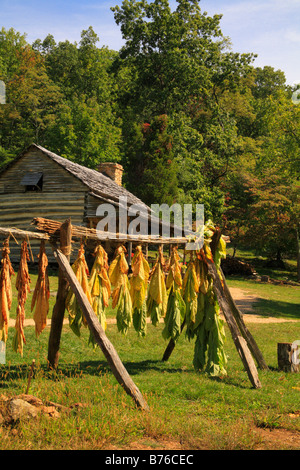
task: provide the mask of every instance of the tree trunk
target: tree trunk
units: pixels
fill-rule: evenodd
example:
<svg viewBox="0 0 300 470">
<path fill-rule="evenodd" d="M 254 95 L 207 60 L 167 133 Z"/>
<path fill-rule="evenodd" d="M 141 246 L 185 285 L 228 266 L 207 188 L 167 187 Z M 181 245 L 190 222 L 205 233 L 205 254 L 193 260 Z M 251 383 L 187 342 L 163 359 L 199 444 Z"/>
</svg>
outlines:
<svg viewBox="0 0 300 470">
<path fill-rule="evenodd" d="M 276 258 L 278 264 L 279 266 L 282 262 L 281 250 L 279 249 L 277 249 Z"/>
<path fill-rule="evenodd" d="M 299 372 L 299 362 L 297 357 L 298 355 L 298 346 L 294 347 L 292 343 L 277 343 L 278 366 L 279 370 L 286 372 L 290 372 L 294 373 Z"/>
</svg>

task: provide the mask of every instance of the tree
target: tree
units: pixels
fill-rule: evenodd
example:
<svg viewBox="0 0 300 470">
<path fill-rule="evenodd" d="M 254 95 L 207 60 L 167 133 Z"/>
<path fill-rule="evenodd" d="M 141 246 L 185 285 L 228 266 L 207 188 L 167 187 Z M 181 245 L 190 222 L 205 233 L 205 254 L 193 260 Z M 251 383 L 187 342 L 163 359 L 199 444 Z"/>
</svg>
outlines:
<svg viewBox="0 0 300 470">
<path fill-rule="evenodd" d="M 233 249 L 233 257 L 235 256 L 237 248 L 245 242 L 245 236 L 252 214 L 253 205 L 258 201 L 258 196 L 254 190 L 255 180 L 253 176 L 243 167 L 238 169 L 237 169 L 229 175 L 226 186 L 227 190 L 225 197 L 225 210 L 222 219 L 222 227 L 230 237 L 230 245 Z"/>
<path fill-rule="evenodd" d="M 253 185 L 251 189 L 256 200 L 252 205 L 250 211 L 250 216 L 247 223 L 247 230 L 245 238 L 248 245 L 268 254 L 271 259 L 275 258 L 279 264 L 282 260 L 282 253 L 290 254 L 296 251 L 296 235 L 295 230 L 296 214 L 293 209 L 296 202 L 296 194 L 299 190 L 299 185 L 290 186 L 290 181 L 272 169 L 269 169 L 264 176 L 253 180 Z"/>
<path fill-rule="evenodd" d="M 242 55 L 223 52 L 229 41 L 223 36 L 220 27 L 221 14 L 210 17 L 201 12 L 198 0 L 178 0 L 176 10 L 172 12 L 168 0 L 155 0 L 151 3 L 133 0 L 124 0 L 121 7 L 117 6 L 113 8 L 116 23 L 120 26 L 125 44 L 121 49 L 115 67 L 119 68 L 128 65 L 132 70 L 132 80 L 130 89 L 125 91 L 127 103 L 134 107 L 140 115 L 145 112 L 152 115 L 169 114 L 173 111 L 188 111 L 190 106 L 201 97 L 207 99 L 211 96 L 211 90 L 212 84 L 224 88 L 225 83 L 232 85 L 240 79 L 244 66 L 252 60 L 252 56 L 247 54 Z"/>
<path fill-rule="evenodd" d="M 229 41 L 223 36 L 220 27 L 220 14 L 209 17 L 206 13 L 202 13 L 197 0 L 178 0 L 176 9 L 172 11 L 167 0 L 154 0 L 151 4 L 146 1 L 124 0 L 122 5 L 113 8 L 116 22 L 120 26 L 125 43 L 114 63 L 113 69 L 117 77 L 121 75 L 125 85 L 119 95 L 119 104 L 123 119 L 124 161 L 131 161 L 130 147 L 126 144 L 131 138 L 132 129 L 140 123 L 151 122 L 154 117 L 161 115 L 168 115 L 169 131 L 173 139 L 173 149 L 174 159 L 181 171 L 178 176 L 179 186 L 178 200 L 183 203 L 191 200 L 195 203 L 205 203 L 207 215 L 213 214 L 217 218 L 222 213 L 223 197 L 221 185 L 229 169 L 235 162 L 239 144 L 235 119 L 221 103 L 221 98 L 226 91 L 239 89 L 248 72 L 252 58 L 251 54 L 238 55 L 226 50 Z"/>
<path fill-rule="evenodd" d="M 299 194 L 300 158 L 299 152 L 300 120 L 300 108 L 291 101 L 291 90 L 285 84 L 284 74 L 268 66 L 263 69 L 255 69 L 253 86 L 250 84 L 252 91 L 251 105 L 253 117 L 245 129 L 243 138 L 244 144 L 244 149 L 240 159 L 239 168 L 227 179 L 226 188 L 228 195 L 227 205 L 224 217 L 227 228 L 233 238 L 233 244 L 241 242 L 265 253 L 271 258 L 276 259 L 278 263 L 282 263 L 282 257 L 286 255 L 294 256 L 297 251 L 298 276 L 300 280 L 299 219 L 300 221 Z"/>
<path fill-rule="evenodd" d="M 76 94 L 73 98 L 63 102 L 60 107 L 55 120 L 48 129 L 45 145 L 58 154 L 90 168 L 96 168 L 98 163 L 106 161 L 118 161 L 119 157 L 120 131 L 114 122 L 110 122 L 109 118 L 105 113 L 105 109 L 98 103 L 96 98 L 86 98 L 84 94 L 77 97 Z"/>
<path fill-rule="evenodd" d="M 44 58 L 48 75 L 62 91 L 63 98 L 54 123 L 49 127 L 47 135 L 47 144 L 54 151 L 81 164 L 94 168 L 102 161 L 119 161 L 121 140 L 120 125 L 121 119 L 116 115 L 115 99 L 116 85 L 109 71 L 115 53 L 104 47 L 98 49 L 97 44 L 99 39 L 91 26 L 89 28 L 81 32 L 81 40 L 79 44 L 66 41 L 56 44 L 52 36 L 48 35 L 43 41 L 39 40 L 35 41 L 34 47 Z"/>
<path fill-rule="evenodd" d="M 167 204 L 172 205 L 177 195 L 178 187 L 176 172 L 177 174 L 177 169 L 173 159 L 172 139 L 168 132 L 168 119 L 166 115 L 162 115 L 154 118 L 148 123 L 148 122 L 135 126 L 132 133 L 131 148 L 131 157 L 126 166 L 126 170 L 128 185 L 128 189 L 132 189 L 136 195 L 142 199 L 147 204 Z"/>
<path fill-rule="evenodd" d="M 25 42 L 25 38 L 12 30 L 6 31 L 2 29 L 0 44 L 0 49 L 8 53 L 2 71 L 2 76 L 6 84 L 6 104 L 0 107 L 0 127 L 1 147 L 9 159 L 33 141 L 42 144 L 48 127 L 55 119 L 56 112 L 62 96 L 58 88 L 48 77 L 42 58 Z"/>
</svg>

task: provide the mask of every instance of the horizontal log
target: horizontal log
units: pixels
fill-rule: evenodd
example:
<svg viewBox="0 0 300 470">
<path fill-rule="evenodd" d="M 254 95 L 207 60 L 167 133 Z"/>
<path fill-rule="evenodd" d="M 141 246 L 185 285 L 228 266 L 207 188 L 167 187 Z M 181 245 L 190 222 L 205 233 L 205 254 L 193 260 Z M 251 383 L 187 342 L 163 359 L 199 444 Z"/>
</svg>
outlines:
<svg viewBox="0 0 300 470">
<path fill-rule="evenodd" d="M 129 242 L 138 243 L 165 244 L 184 244 L 189 241 L 184 237 L 162 238 L 163 237 L 156 238 L 149 236 L 143 236 L 106 232 L 102 232 L 81 226 L 77 226 L 72 223 L 72 232 L 73 238 L 78 238 L 76 239 L 85 238 L 100 241 L 105 241 L 105 240 L 123 243 Z M 36 218 L 31 222 L 39 230 L 58 236 L 61 224 L 60 222 L 42 218 Z"/>
<path fill-rule="evenodd" d="M 26 239 L 49 240 L 51 235 L 59 237 L 59 228 L 61 224 L 57 222 L 58 228 L 50 230 L 50 229 L 41 233 L 37 232 L 26 231 L 21 229 L 0 227 L 0 235 L 8 236 L 10 235 L 16 238 Z M 186 239 L 179 239 L 175 238 L 167 239 L 151 239 L 150 237 L 144 238 L 135 237 L 132 235 L 126 235 L 118 237 L 116 234 L 111 234 L 111 238 L 109 240 L 122 243 L 125 242 L 141 243 L 162 244 L 166 243 L 169 244 L 173 243 L 180 244 L 188 243 Z M 73 238 L 81 239 L 83 238 L 101 241 L 107 240 L 107 232 L 103 232 L 102 234 L 97 234 L 95 230 L 72 225 L 73 230 L 72 233 Z"/>
<path fill-rule="evenodd" d="M 81 192 L 73 191 L 72 192 L 68 191 L 62 191 L 60 187 L 59 190 L 54 192 L 21 192 L 5 194 L 0 195 L 0 201 L 4 203 L 8 201 L 15 201 L 24 200 L 24 195 L 26 195 L 26 199 L 34 201 L 37 199 L 49 200 L 53 199 L 54 200 L 72 200 L 76 201 L 80 198 L 83 202 L 85 198 L 85 193 Z"/>
<path fill-rule="evenodd" d="M 56 210 L 52 212 L 51 209 L 46 208 L 42 209 L 38 209 L 37 211 L 28 211 L 25 205 L 23 210 L 27 212 L 21 212 L 17 213 L 11 211 L 0 215 L 0 224 L 4 222 L 5 225 L 10 224 L 13 226 L 18 222 L 23 221 L 28 225 L 29 221 L 36 217 L 37 213 L 42 213 L 50 217 L 54 217 L 65 218 L 67 214 L 71 218 L 78 217 L 80 214 L 83 218 L 83 210 L 74 209 L 68 208 L 62 212 Z"/>
<path fill-rule="evenodd" d="M 27 231 L 19 229 L 13 228 L 8 228 L 0 227 L 0 235 L 16 237 L 14 238 L 19 239 L 28 239 L 45 240 L 49 240 L 50 238 L 49 234 L 44 233 L 40 233 Z"/>
<path fill-rule="evenodd" d="M 21 215 L 25 216 L 29 213 L 40 214 L 32 216 L 32 218 L 40 216 L 48 212 L 53 213 L 65 213 L 69 210 L 80 212 L 83 214 L 84 212 L 84 202 L 78 203 L 78 204 L 71 201 L 52 200 L 46 201 L 42 200 L 30 201 L 19 199 L 15 204 L 11 204 L 11 202 L 3 203 L 0 202 L 1 211 L 0 212 L 0 217 L 5 218 L 5 216 L 11 214 L 17 216 Z"/>
</svg>

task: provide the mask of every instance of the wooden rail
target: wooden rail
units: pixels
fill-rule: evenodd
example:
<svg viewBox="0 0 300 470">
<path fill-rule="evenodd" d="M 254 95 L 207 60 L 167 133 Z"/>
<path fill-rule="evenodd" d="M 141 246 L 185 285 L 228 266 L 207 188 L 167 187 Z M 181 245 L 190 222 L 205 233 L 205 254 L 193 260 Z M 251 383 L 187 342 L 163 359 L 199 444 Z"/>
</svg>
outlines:
<svg viewBox="0 0 300 470">
<path fill-rule="evenodd" d="M 87 238 L 88 239 L 98 241 L 106 241 L 106 240 L 123 243 L 128 242 L 143 244 L 184 244 L 188 243 L 188 239 L 185 237 L 155 237 L 140 235 L 106 232 L 82 226 L 72 225 L 72 237 L 79 240 Z M 37 229 L 53 236 L 59 237 L 61 222 L 51 220 L 43 218 L 33 218 L 32 224 L 36 226 Z"/>
</svg>

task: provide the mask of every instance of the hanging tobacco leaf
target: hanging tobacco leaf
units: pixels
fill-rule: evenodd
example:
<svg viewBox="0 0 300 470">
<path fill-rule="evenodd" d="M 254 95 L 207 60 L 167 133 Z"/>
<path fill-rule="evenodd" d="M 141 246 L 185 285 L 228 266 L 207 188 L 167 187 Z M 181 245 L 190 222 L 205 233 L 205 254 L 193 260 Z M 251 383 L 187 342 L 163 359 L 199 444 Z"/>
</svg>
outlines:
<svg viewBox="0 0 300 470">
<path fill-rule="evenodd" d="M 170 267 L 166 282 L 166 287 L 168 290 L 168 299 L 166 313 L 164 320 L 165 322 L 165 326 L 162 332 L 163 337 L 166 339 L 172 338 L 175 342 L 180 335 L 182 323 L 185 317 L 186 310 L 186 306 L 181 293 L 182 284 L 182 279 L 178 252 L 176 248 L 173 248 L 170 261 Z"/>
<path fill-rule="evenodd" d="M 74 333 L 78 336 L 80 336 L 80 330 L 82 325 L 87 326 L 87 323 L 83 315 L 75 294 L 70 287 L 66 300 L 66 308 L 68 312 L 69 316 L 69 323 L 70 327 Z M 92 299 L 88 279 L 89 270 L 85 258 L 85 253 L 84 246 L 85 245 L 81 244 L 78 253 L 77 258 L 72 266 L 73 271 L 87 298 L 92 306 Z"/>
<path fill-rule="evenodd" d="M 49 281 L 47 269 L 48 265 L 48 259 L 45 250 L 45 241 L 42 241 L 40 247 L 38 269 L 38 276 L 35 288 L 32 299 L 31 306 L 31 311 L 35 310 L 34 311 L 34 315 L 35 327 L 36 336 L 39 336 L 47 324 L 47 317 L 49 309 L 49 300 L 50 294 Z"/>
<path fill-rule="evenodd" d="M 225 341 L 225 334 L 224 323 L 220 316 L 220 309 L 215 295 L 213 289 L 213 283 L 212 279 L 208 274 L 206 260 L 207 258 L 215 262 L 218 271 L 220 268 L 221 259 L 226 256 L 226 245 L 225 240 L 221 237 L 216 249 L 215 255 L 213 256 L 210 248 L 211 236 L 213 232 L 213 226 L 211 222 L 205 232 L 206 236 L 203 248 L 196 253 L 196 271 L 199 282 L 198 302 L 196 320 L 191 333 L 189 330 L 189 337 L 196 336 L 193 363 L 196 370 L 200 370 L 205 372 L 212 376 L 219 376 L 226 375 L 226 370 L 227 358 L 224 347 Z"/>
<path fill-rule="evenodd" d="M 130 293 L 130 287 L 128 277 L 128 273 L 129 267 L 125 257 L 126 248 L 120 245 L 116 250 L 114 259 L 109 268 L 109 277 L 111 284 L 114 288 L 112 295 L 112 308 L 117 307 L 116 317 L 118 330 L 124 334 L 127 334 L 128 330 L 132 323 L 132 303 Z"/>
<path fill-rule="evenodd" d="M 99 244 L 94 251 L 95 259 L 91 272 L 89 282 L 90 291 L 92 300 L 92 306 L 94 311 L 97 316 L 102 327 L 105 331 L 107 326 L 105 310 L 108 307 L 111 294 L 111 284 L 108 275 L 108 257 L 106 252 L 103 247 Z M 95 346 L 96 344 L 94 338 L 94 336 L 91 332 L 89 342 L 90 343 Z"/>
<path fill-rule="evenodd" d="M 132 302 L 133 316 L 133 324 L 135 329 L 141 337 L 146 335 L 146 319 L 147 315 L 146 298 L 150 268 L 148 263 L 143 254 L 141 246 L 137 246 L 135 253 L 132 260 L 132 276 L 130 280 L 130 290 Z"/>
<path fill-rule="evenodd" d="M 0 340 L 5 342 L 7 341 L 8 331 L 9 318 L 12 301 L 12 290 L 11 277 L 15 274 L 9 258 L 10 251 L 9 246 L 9 238 L 7 238 L 3 244 L 1 265 L 0 280 Z"/>
<path fill-rule="evenodd" d="M 16 288 L 18 292 L 18 296 L 17 315 L 15 325 L 15 335 L 13 341 L 13 349 L 23 355 L 23 347 L 26 343 L 24 331 L 25 311 L 25 304 L 28 294 L 30 291 L 30 282 L 31 282 L 28 269 L 28 264 L 29 256 L 27 242 L 24 240 L 21 245 L 21 256 L 20 263 L 17 275 L 16 284 Z"/>
<path fill-rule="evenodd" d="M 147 315 L 150 316 L 151 322 L 156 327 L 161 318 L 165 315 L 167 307 L 167 303 L 168 299 L 165 281 L 164 269 L 163 268 L 164 264 L 164 260 L 161 249 L 159 249 L 159 253 L 154 267 L 150 274 L 150 281 L 148 290 L 147 301 Z"/>
</svg>

